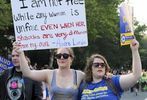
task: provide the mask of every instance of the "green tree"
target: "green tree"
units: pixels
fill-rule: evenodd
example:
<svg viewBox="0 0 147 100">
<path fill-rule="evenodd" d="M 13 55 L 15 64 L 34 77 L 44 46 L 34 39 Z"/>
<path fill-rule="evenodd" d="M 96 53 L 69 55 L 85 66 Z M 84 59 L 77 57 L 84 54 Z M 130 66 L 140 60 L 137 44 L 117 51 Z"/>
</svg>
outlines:
<svg viewBox="0 0 147 100">
<path fill-rule="evenodd" d="M 115 56 L 118 51 L 117 51 L 119 48 L 119 18 L 117 10 L 118 10 L 118 5 L 123 1 L 121 0 L 86 0 L 86 13 L 88 30 L 89 46 L 83 49 L 81 48 L 80 47 L 79 52 L 83 52 L 81 53 L 85 55 L 79 55 L 75 56 L 79 58 L 80 59 L 77 59 L 79 62 L 82 57 L 80 56 L 84 56 L 83 62 L 84 61 L 82 66 L 86 65 L 85 64 L 85 61 L 86 57 L 92 54 L 93 53 L 99 53 L 103 55 L 107 58 L 111 65 L 111 62 L 116 62 Z M 78 52 L 77 50 L 75 51 Z M 76 53 L 78 54 L 80 53 Z M 77 65 L 79 66 L 81 65 Z"/>
<path fill-rule="evenodd" d="M 1 47 L 0 52 L 0 54 L 7 57 L 7 56 L 10 51 L 12 46 L 11 45 L 11 39 L 13 39 L 14 35 L 13 31 L 12 16 L 10 2 L 10 0 L 0 0 L 0 20 L 1 18 L 0 23 L 0 49 Z"/>
<path fill-rule="evenodd" d="M 112 68 L 122 68 L 127 69 L 130 67 L 131 63 L 131 53 L 129 45 L 127 46 L 120 46 L 120 37 L 119 24 L 119 20 L 118 5 L 124 0 L 86 0 L 86 8 L 88 32 L 89 46 L 85 48 L 78 48 L 75 50 L 77 55 L 76 56 L 77 58 L 75 62 L 77 62 L 75 65 L 81 66 L 80 68 L 83 69 L 83 66 L 85 66 L 86 57 L 87 57 L 94 53 L 99 53 L 103 55 L 107 58 L 109 63 Z M 138 41 L 141 41 L 142 37 L 142 33 L 146 30 L 145 25 L 139 25 L 139 22 L 137 25 L 137 20 L 135 24 L 134 23 L 135 35 Z M 81 55 L 78 54 L 83 54 Z M 82 57 L 82 61 L 81 59 Z"/>
<path fill-rule="evenodd" d="M 10 34 L 12 30 L 12 25 L 13 27 L 12 22 L 12 16 L 10 2 L 9 2 L 5 0 L 0 0 L 0 20 L 1 18 L 0 23 L 0 30 L 2 35 L 2 33 L 5 34 Z"/>
</svg>

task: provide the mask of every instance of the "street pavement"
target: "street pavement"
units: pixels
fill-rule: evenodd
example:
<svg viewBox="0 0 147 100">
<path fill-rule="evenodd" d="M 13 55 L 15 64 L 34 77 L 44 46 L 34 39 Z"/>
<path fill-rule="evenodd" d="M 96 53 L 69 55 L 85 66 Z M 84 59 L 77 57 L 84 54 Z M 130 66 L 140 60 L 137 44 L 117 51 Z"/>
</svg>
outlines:
<svg viewBox="0 0 147 100">
<path fill-rule="evenodd" d="M 135 92 L 130 93 L 132 92 L 128 91 L 125 91 L 127 92 L 124 92 L 121 98 L 121 100 L 147 100 L 147 92 L 141 92 L 139 91 L 136 96 Z"/>
</svg>

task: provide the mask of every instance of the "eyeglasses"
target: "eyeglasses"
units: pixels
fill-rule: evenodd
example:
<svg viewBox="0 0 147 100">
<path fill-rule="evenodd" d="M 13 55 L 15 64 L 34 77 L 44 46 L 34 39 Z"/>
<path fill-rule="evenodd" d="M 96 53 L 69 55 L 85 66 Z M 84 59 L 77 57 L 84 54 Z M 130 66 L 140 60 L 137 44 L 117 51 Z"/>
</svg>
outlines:
<svg viewBox="0 0 147 100">
<path fill-rule="evenodd" d="M 56 59 L 61 59 L 62 56 L 64 59 L 69 59 L 67 58 L 71 57 L 71 55 L 66 53 L 61 54 L 60 52 L 59 54 L 57 54 L 55 55 Z"/>
<path fill-rule="evenodd" d="M 104 63 L 93 63 L 93 65 L 96 69 L 97 68 L 101 66 L 103 68 L 107 65 Z"/>
</svg>

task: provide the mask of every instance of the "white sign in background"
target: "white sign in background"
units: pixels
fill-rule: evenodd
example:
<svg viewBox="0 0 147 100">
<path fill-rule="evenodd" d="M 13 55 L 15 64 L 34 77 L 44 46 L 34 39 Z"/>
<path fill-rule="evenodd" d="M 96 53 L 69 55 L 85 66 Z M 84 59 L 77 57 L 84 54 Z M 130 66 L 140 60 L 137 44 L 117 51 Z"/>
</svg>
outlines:
<svg viewBox="0 0 147 100">
<path fill-rule="evenodd" d="M 21 49 L 25 50 L 46 49 L 52 48 L 67 47 L 77 47 L 86 46 L 88 45 L 87 28 L 86 22 L 85 5 L 85 1 L 83 0 L 11 0 L 12 11 L 13 15 L 13 20 L 14 24 L 15 34 L 16 41 L 19 41 L 21 44 Z"/>
</svg>

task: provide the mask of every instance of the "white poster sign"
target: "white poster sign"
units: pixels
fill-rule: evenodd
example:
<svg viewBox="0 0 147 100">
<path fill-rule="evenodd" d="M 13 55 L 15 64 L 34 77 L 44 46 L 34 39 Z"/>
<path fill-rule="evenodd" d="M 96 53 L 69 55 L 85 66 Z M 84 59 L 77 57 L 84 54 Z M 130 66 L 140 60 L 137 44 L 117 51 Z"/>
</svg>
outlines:
<svg viewBox="0 0 147 100">
<path fill-rule="evenodd" d="M 25 50 L 46 49 L 52 48 L 69 47 L 79 47 L 86 46 L 88 45 L 87 28 L 86 22 L 85 5 L 85 1 L 83 0 L 11 0 L 12 11 L 13 15 L 13 20 L 14 24 L 15 34 L 16 41 L 19 41 L 21 44 L 21 49 Z"/>
</svg>

